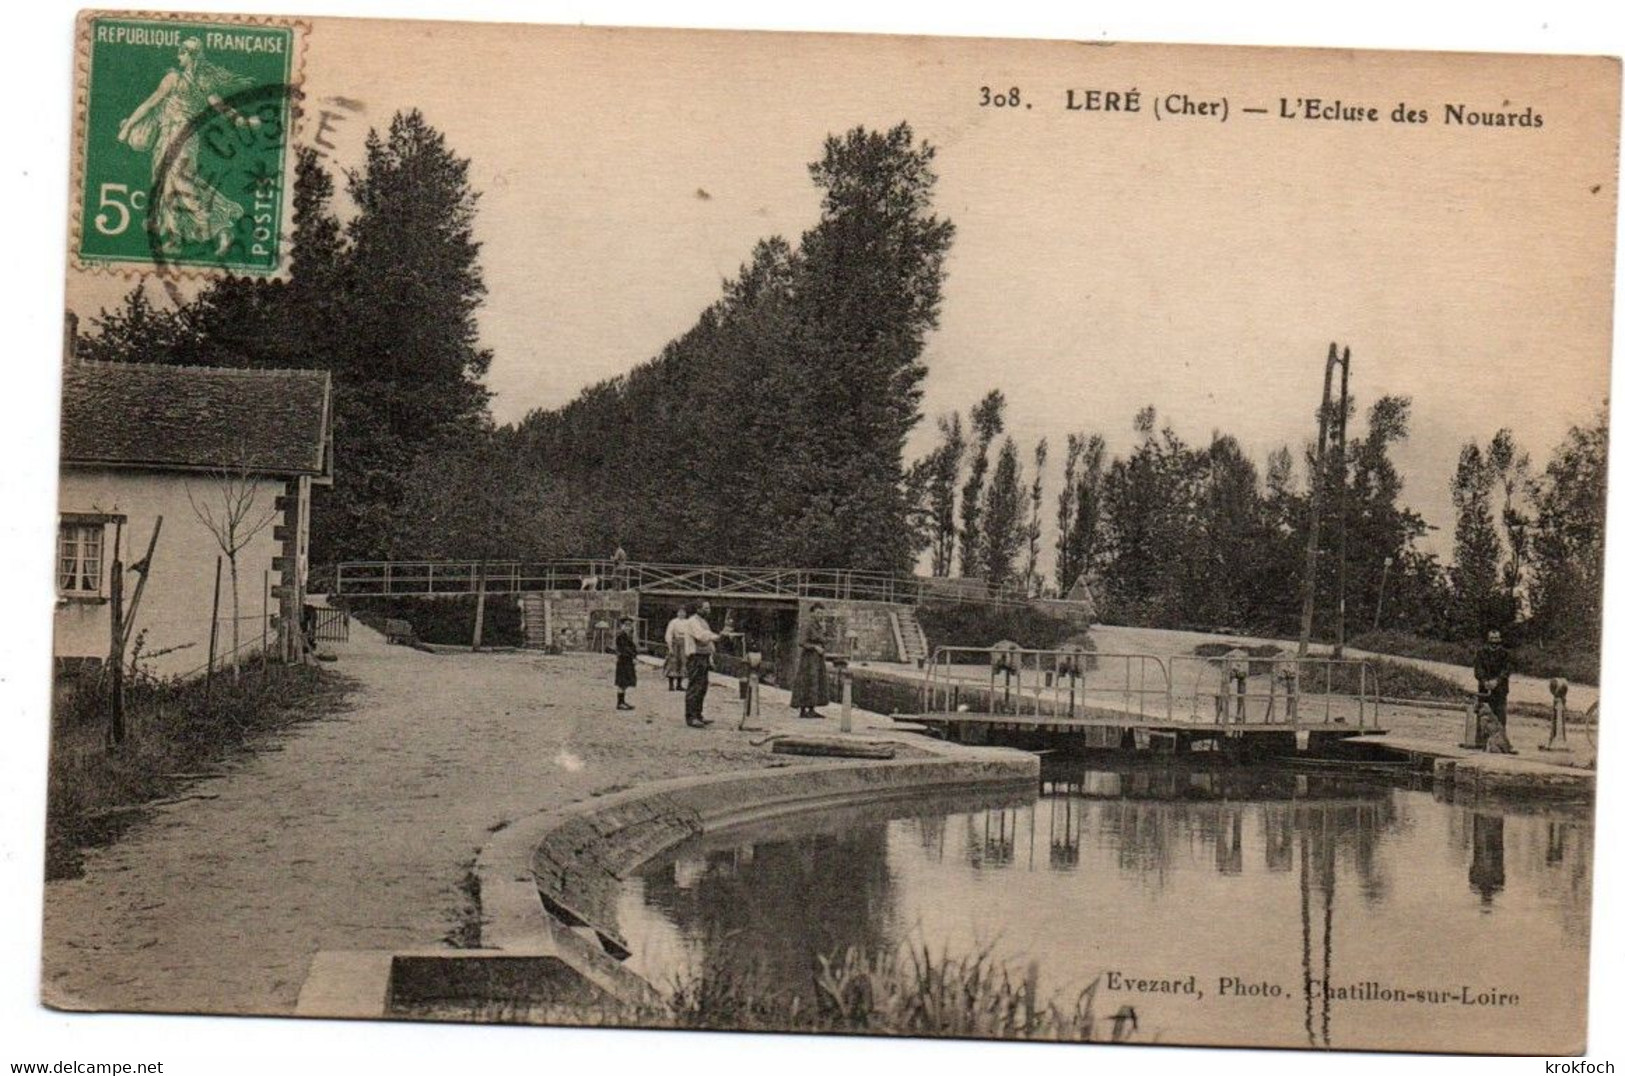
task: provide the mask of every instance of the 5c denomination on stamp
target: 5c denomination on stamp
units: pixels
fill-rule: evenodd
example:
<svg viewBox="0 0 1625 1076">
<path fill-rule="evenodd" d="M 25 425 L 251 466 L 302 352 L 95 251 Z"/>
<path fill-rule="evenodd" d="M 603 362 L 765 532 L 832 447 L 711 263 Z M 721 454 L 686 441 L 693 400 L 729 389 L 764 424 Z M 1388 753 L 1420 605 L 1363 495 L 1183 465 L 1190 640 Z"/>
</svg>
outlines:
<svg viewBox="0 0 1625 1076">
<path fill-rule="evenodd" d="M 81 265 L 144 270 L 162 267 L 207 274 L 217 270 L 271 276 L 286 266 L 283 233 L 289 213 L 290 130 L 300 27 L 293 22 L 90 13 L 81 17 L 74 211 L 72 248 Z"/>
</svg>

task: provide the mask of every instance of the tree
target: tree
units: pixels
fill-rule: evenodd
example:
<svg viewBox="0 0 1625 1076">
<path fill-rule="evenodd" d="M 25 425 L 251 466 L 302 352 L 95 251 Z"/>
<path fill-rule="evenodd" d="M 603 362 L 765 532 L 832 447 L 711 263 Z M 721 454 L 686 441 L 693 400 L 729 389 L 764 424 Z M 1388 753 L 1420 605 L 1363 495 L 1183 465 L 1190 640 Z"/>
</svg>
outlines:
<svg viewBox="0 0 1625 1076">
<path fill-rule="evenodd" d="M 1522 570 L 1529 553 L 1530 519 L 1520 502 L 1528 495 L 1531 484 L 1529 454 L 1518 447 L 1510 430 L 1502 427 L 1492 438 L 1486 452 L 1488 463 L 1494 474 L 1501 491 L 1500 521 L 1508 555 L 1503 571 L 1502 584 L 1506 592 L 1506 601 L 1515 619 L 1521 603 Z"/>
<path fill-rule="evenodd" d="M 1494 466 L 1475 441 L 1469 441 L 1461 449 L 1451 491 L 1457 514 L 1454 545 L 1454 564 L 1451 572 L 1458 632 L 1475 636 L 1502 621 L 1504 612 L 1498 586 L 1502 546 L 1496 530 L 1491 505 L 1495 476 Z"/>
<path fill-rule="evenodd" d="M 1103 542 L 1107 551 L 1101 574 L 1110 607 L 1127 621 L 1152 626 L 1182 625 L 1181 595 L 1190 591 L 1184 576 L 1198 569 L 1194 562 L 1200 461 L 1170 426 L 1158 431 L 1156 409 L 1147 405 L 1136 416 L 1133 424 L 1140 441 L 1128 458 L 1113 460 L 1102 485 Z"/>
<path fill-rule="evenodd" d="M 1041 518 L 1043 486 L 1043 472 L 1047 462 L 1048 452 L 1047 438 L 1040 438 L 1034 450 L 1033 471 L 1033 480 L 1028 492 L 1029 516 L 1026 528 L 1027 552 L 1024 573 L 1025 594 L 1037 596 L 1042 589 L 1042 578 L 1037 569 L 1037 565 L 1042 534 Z"/>
<path fill-rule="evenodd" d="M 1410 398 L 1384 395 L 1367 409 L 1365 435 L 1349 444 L 1345 506 L 1348 534 L 1348 624 L 1360 629 L 1377 623 L 1376 608 L 1379 598 L 1387 605 L 1387 622 L 1417 628 L 1423 625 L 1404 623 L 1406 612 L 1438 607 L 1438 592 L 1428 591 L 1436 565 L 1423 568 L 1415 553 L 1415 544 L 1429 529 L 1422 517 L 1399 502 L 1405 484 L 1390 457 L 1391 448 L 1409 437 Z M 1409 569 L 1414 566 L 1423 574 L 1413 574 Z"/>
<path fill-rule="evenodd" d="M 402 519 L 395 535 L 399 554 L 410 558 L 462 560 L 543 559 L 558 555 L 573 526 L 568 501 L 553 485 L 547 473 L 534 468 L 513 447 L 513 431 L 489 430 L 456 444 L 421 453 L 404 482 Z"/>
<path fill-rule="evenodd" d="M 555 493 L 570 503 L 576 530 L 569 540 L 606 549 L 623 534 L 638 555 L 673 560 L 910 570 L 943 511 L 952 519 L 951 492 L 958 464 L 950 445 L 930 460 L 904 464 L 904 442 L 918 421 L 924 340 L 937 323 L 944 260 L 954 229 L 932 212 L 934 148 L 914 138 L 906 124 L 881 132 L 857 128 L 827 140 L 808 174 L 822 195 L 820 220 L 793 244 L 778 236 L 763 240 L 694 325 L 651 360 L 586 389 L 561 409 L 533 412 L 515 429 L 514 450 L 550 476 Z M 951 503 L 943 508 L 937 496 L 944 481 Z"/>
<path fill-rule="evenodd" d="M 1549 461 L 1534 496 L 1535 520 L 1530 549 L 1532 626 L 1539 637 L 1583 649 L 1586 654 L 1600 656 L 1608 438 L 1608 416 L 1606 404 L 1589 423 L 1572 427 Z"/>
<path fill-rule="evenodd" d="M 1099 435 L 1068 434 L 1062 485 L 1057 497 L 1056 573 L 1058 590 L 1064 597 L 1080 577 L 1086 578 L 1093 571 L 1100 519 L 1100 495 L 1105 466 L 1105 440 Z"/>
<path fill-rule="evenodd" d="M 926 482 L 931 540 L 931 570 L 934 577 L 946 577 L 952 575 L 957 534 L 955 517 L 956 488 L 966 447 L 960 414 L 956 411 L 938 419 L 938 428 L 943 441 L 928 457 Z"/>
<path fill-rule="evenodd" d="M 902 449 L 919 418 L 925 337 L 937 326 L 946 255 L 955 229 L 932 211 L 935 147 L 915 140 L 908 123 L 881 132 L 858 127 L 826 139 L 822 157 L 808 166 L 812 182 L 822 193 L 821 219 L 800 240 L 791 308 L 796 322 L 795 360 L 782 373 L 795 384 L 789 397 L 798 404 L 784 424 L 803 435 L 803 449 L 791 456 L 780 485 L 804 507 L 791 513 L 787 552 L 795 563 L 901 570 L 909 567 Z"/>
<path fill-rule="evenodd" d="M 242 455 L 236 464 L 219 468 L 211 477 L 207 491 L 195 493 L 190 481 L 183 488 L 195 515 L 214 538 L 228 564 L 232 608 L 231 663 L 234 679 L 240 672 L 240 630 L 241 620 L 238 555 L 279 516 L 275 501 L 279 487 L 260 478 L 251 460 Z"/>
<path fill-rule="evenodd" d="M 1015 581 L 1017 557 L 1025 544 L 1025 496 L 1019 452 L 1014 440 L 1007 436 L 1002 443 L 987 494 L 982 555 L 989 587 L 996 591 Z"/>
<path fill-rule="evenodd" d="M 1270 598 L 1254 588 L 1255 566 L 1266 526 L 1259 495 L 1257 470 L 1233 437 L 1215 432 L 1209 446 L 1192 461 L 1198 482 L 1199 515 L 1190 528 L 1193 556 L 1182 559 L 1180 610 L 1182 621 L 1194 624 L 1231 626 L 1256 621 L 1260 606 Z"/>
<path fill-rule="evenodd" d="M 993 389 L 973 407 L 970 413 L 971 428 L 975 439 L 966 480 L 960 496 L 961 527 L 959 540 L 962 576 L 973 578 L 986 574 L 986 566 L 982 514 L 984 507 L 982 501 L 990 460 L 991 443 L 1003 432 L 1005 399 L 1001 390 Z"/>
<path fill-rule="evenodd" d="M 343 226 L 334 207 L 335 183 L 314 152 L 300 151 L 296 166 L 290 274 L 287 282 L 230 276 L 216 280 L 171 310 L 156 310 L 140 287 L 130 293 L 121 308 L 98 316 L 77 343 L 79 354 L 89 359 L 255 368 L 320 368 L 333 372 L 336 482 L 313 495 L 310 556 L 315 561 L 387 557 L 398 542 L 407 478 L 419 453 L 456 439 L 480 436 L 488 396 L 480 380 L 489 365 L 490 353 L 480 348 L 474 316 L 484 293 L 472 231 L 477 195 L 468 185 L 468 161 L 453 154 L 442 137 L 416 111 L 395 115 L 386 136 L 370 132 L 364 165 L 345 176 L 354 211 Z"/>
</svg>

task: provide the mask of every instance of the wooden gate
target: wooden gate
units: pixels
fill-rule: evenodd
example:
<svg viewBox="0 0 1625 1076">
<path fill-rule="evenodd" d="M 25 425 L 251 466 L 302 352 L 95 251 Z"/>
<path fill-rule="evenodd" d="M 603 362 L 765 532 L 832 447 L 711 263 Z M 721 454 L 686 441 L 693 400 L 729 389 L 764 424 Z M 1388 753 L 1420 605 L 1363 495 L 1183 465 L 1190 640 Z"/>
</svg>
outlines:
<svg viewBox="0 0 1625 1076">
<path fill-rule="evenodd" d="M 314 637 L 317 642 L 347 642 L 349 634 L 349 616 L 345 610 L 329 608 L 316 608 L 315 613 L 315 622 Z"/>
</svg>

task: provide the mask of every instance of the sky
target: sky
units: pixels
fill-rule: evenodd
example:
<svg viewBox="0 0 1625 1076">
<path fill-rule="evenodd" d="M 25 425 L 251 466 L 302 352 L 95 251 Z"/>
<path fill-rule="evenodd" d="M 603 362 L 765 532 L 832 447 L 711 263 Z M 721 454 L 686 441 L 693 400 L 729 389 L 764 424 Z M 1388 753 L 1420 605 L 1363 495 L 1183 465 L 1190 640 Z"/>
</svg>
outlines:
<svg viewBox="0 0 1625 1076">
<path fill-rule="evenodd" d="M 1006 392 L 1010 429 L 1027 455 L 1040 435 L 1051 440 L 1050 490 L 1068 432 L 1101 432 L 1115 453 L 1132 446 L 1132 415 L 1149 403 L 1191 443 L 1229 432 L 1262 464 L 1266 451 L 1310 438 L 1328 343 L 1350 347 L 1356 402 L 1396 392 L 1413 398 L 1411 441 L 1396 451 L 1411 505 L 1445 529 L 1428 546 L 1448 556 L 1449 479 L 1462 443 L 1508 425 L 1541 463 L 1569 426 L 1593 415 L 1608 391 L 1617 73 L 1607 62 L 1320 51 L 1296 53 L 1064 43 L 581 29 L 315 19 L 306 35 L 303 74 L 312 96 L 358 103 L 329 125 L 335 164 L 353 168 L 367 130 L 414 106 L 471 162 L 488 298 L 479 316 L 498 422 L 564 403 L 586 385 L 628 370 L 688 328 L 765 235 L 797 236 L 817 220 L 818 199 L 805 171 L 828 133 L 907 122 L 938 151 L 936 210 L 956 223 L 939 330 L 928 339 L 925 415 L 910 452 L 929 450 L 936 414 L 967 408 L 993 386 Z M 1541 129 L 1485 129 L 1443 124 L 1445 103 L 1542 116 Z M 1382 123 L 1283 118 L 1278 112 L 1312 96 L 1379 109 Z M 70 272 L 69 305 L 85 316 L 119 299 L 126 281 Z M 1140 93 L 1139 113 L 1072 110 L 1089 88 Z M 1157 115 L 1175 93 L 1234 108 L 1227 121 Z M 1020 108 L 981 105 L 981 87 L 1024 94 Z M 1398 105 L 1429 111 L 1426 125 L 1389 122 Z"/>
</svg>

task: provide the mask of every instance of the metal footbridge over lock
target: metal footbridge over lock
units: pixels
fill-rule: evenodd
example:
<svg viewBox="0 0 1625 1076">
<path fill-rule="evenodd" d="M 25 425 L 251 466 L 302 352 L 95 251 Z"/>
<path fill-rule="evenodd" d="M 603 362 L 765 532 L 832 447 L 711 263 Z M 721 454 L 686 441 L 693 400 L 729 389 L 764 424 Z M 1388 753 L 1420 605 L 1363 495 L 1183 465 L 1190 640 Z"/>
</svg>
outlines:
<svg viewBox="0 0 1625 1076">
<path fill-rule="evenodd" d="M 994 738 L 1051 744 L 1074 737 L 1090 748 L 1184 751 L 1197 746 L 1258 748 L 1270 753 L 1291 753 L 1304 733 L 1311 750 L 1350 737 L 1381 734 L 1380 685 L 1375 667 L 1362 660 L 1315 657 L 1226 655 L 1212 657 L 1096 652 L 1080 648 L 1026 649 L 1007 643 L 989 647 L 937 647 L 926 669 L 919 716 L 910 718 L 953 740 L 978 743 Z"/>
<path fill-rule="evenodd" d="M 632 590 L 656 597 L 705 598 L 789 606 L 803 600 L 875 601 L 896 604 L 916 604 L 939 593 L 934 581 L 915 576 L 847 569 L 703 565 L 584 559 L 537 562 L 499 561 L 395 561 L 345 562 L 314 575 L 336 595 L 358 597 L 514 594 L 556 591 Z"/>
<path fill-rule="evenodd" d="M 1211 657 L 1095 652 L 1078 648 L 1030 649 L 1003 642 L 993 647 L 938 646 L 908 676 L 919 685 L 915 720 L 949 739 L 986 743 L 990 737 L 1049 744 L 1078 737 L 1088 747 L 1188 750 L 1194 745 L 1238 745 L 1281 751 L 1306 733 L 1311 746 L 1381 732 L 1377 670 L 1365 661 L 1312 657 Z M 862 601 L 912 607 L 926 601 L 1014 604 L 1017 599 L 973 593 L 940 580 L 862 570 L 678 564 L 597 559 L 544 561 L 356 561 L 313 573 L 313 589 L 324 583 L 332 595 L 346 597 L 450 597 L 601 591 L 792 608 L 807 600 Z"/>
</svg>

